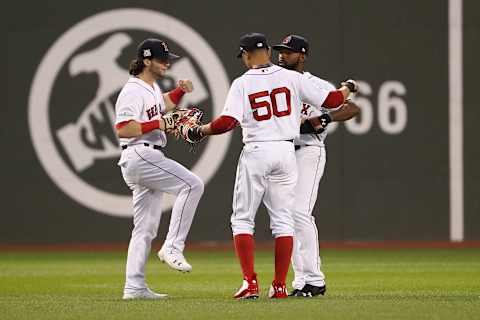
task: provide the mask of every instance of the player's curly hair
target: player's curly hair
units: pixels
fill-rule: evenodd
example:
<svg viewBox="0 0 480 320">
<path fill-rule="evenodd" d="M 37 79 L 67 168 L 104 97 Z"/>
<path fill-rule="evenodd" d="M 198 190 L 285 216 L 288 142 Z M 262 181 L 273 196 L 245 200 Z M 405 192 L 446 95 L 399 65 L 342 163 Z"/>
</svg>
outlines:
<svg viewBox="0 0 480 320">
<path fill-rule="evenodd" d="M 131 61 L 129 68 L 129 74 L 135 76 L 136 76 L 142 72 L 145 66 L 143 62 L 144 61 L 139 59 L 135 59 Z"/>
</svg>

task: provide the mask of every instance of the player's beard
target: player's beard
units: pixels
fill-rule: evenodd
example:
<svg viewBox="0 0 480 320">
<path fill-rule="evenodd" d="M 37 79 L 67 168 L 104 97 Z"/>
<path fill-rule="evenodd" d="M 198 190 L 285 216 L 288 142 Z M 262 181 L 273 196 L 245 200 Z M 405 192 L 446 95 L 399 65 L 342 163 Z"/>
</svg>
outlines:
<svg viewBox="0 0 480 320">
<path fill-rule="evenodd" d="M 157 80 L 161 78 L 165 75 L 165 71 L 158 69 L 151 69 L 151 72 L 152 74 Z"/>
<path fill-rule="evenodd" d="M 279 60 L 278 65 L 286 69 L 292 70 L 296 70 L 297 67 L 299 63 L 298 59 L 293 63 L 291 63 L 289 64 L 284 61 L 280 61 Z"/>
<path fill-rule="evenodd" d="M 169 67 L 164 68 L 166 67 L 161 66 L 158 64 L 154 64 L 152 63 L 149 67 L 149 71 L 152 75 L 154 77 L 158 80 L 164 76 L 168 68 Z"/>
</svg>

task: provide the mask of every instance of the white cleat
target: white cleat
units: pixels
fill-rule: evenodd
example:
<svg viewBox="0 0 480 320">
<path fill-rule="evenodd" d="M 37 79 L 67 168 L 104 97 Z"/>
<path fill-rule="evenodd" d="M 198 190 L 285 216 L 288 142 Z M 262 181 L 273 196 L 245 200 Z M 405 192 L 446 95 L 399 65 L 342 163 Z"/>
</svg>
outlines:
<svg viewBox="0 0 480 320">
<path fill-rule="evenodd" d="M 136 290 L 124 293 L 123 298 L 123 300 L 141 300 L 139 299 L 146 300 L 156 300 L 165 299 L 169 296 L 166 294 L 162 294 L 153 292 L 153 291 L 148 288 L 144 289 L 138 290 Z"/>
<path fill-rule="evenodd" d="M 254 300 L 258 299 L 259 295 L 258 283 L 257 282 L 256 278 L 255 278 L 248 281 L 244 279 L 242 285 L 234 295 L 235 300 L 236 299 L 245 299 Z"/>
<path fill-rule="evenodd" d="M 158 252 L 158 256 L 160 260 L 161 261 L 168 264 L 170 267 L 174 269 L 185 273 L 187 272 L 191 272 L 192 271 L 192 267 L 186 260 L 182 253 L 168 253 L 166 252 L 168 251 L 163 248 Z"/>
</svg>

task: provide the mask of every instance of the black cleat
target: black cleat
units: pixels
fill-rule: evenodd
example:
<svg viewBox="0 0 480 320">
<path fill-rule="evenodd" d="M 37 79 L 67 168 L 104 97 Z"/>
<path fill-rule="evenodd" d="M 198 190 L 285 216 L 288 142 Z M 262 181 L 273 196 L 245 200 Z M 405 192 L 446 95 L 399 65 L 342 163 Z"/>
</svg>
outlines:
<svg viewBox="0 0 480 320">
<path fill-rule="evenodd" d="M 296 297 L 297 295 L 297 294 L 301 293 L 301 290 L 299 289 L 294 289 L 288 296 L 292 297 Z"/>
<path fill-rule="evenodd" d="M 306 284 L 302 289 L 300 292 L 302 293 L 295 296 L 306 297 L 312 297 L 320 295 L 324 296 L 326 291 L 326 287 L 325 285 L 320 287 L 311 285 L 310 284 Z"/>
</svg>

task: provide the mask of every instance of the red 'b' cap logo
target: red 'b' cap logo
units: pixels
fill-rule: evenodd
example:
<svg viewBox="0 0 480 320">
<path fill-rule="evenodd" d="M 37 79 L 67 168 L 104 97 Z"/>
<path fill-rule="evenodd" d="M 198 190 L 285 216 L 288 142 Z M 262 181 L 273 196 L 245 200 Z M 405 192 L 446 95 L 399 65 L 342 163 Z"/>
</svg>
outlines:
<svg viewBox="0 0 480 320">
<path fill-rule="evenodd" d="M 291 40 L 291 36 L 287 36 L 287 37 L 283 39 L 282 43 L 284 44 L 288 44 Z"/>
</svg>

